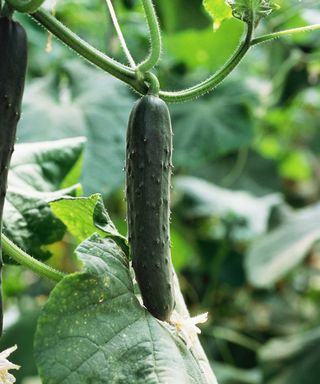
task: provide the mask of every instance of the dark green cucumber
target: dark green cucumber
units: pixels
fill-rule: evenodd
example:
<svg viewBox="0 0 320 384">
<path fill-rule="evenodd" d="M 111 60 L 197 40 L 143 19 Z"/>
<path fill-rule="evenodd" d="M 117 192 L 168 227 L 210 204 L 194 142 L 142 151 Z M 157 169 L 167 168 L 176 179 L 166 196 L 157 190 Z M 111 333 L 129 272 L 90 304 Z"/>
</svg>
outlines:
<svg viewBox="0 0 320 384">
<path fill-rule="evenodd" d="M 155 96 L 148 95 L 141 98 L 134 106 L 130 116 L 127 134 L 126 169 L 126 187 L 128 232 L 133 266 L 144 304 L 151 314 L 161 320 L 168 320 L 174 307 L 173 272 L 170 251 L 169 221 L 170 211 L 169 202 L 171 171 L 172 145 L 172 132 L 169 112 L 166 103 Z"/>
<path fill-rule="evenodd" d="M 2 232 L 2 219 L 4 202 L 7 188 L 7 179 L 11 156 L 13 152 L 17 125 L 21 111 L 21 104 L 24 87 L 27 64 L 27 40 L 25 31 L 21 25 L 6 17 L 0 17 L 0 228 Z M 1 243 L 0 244 L 0 280 L 3 261 L 2 263 Z M 0 332 L 2 332 L 2 302 L 1 304 Z"/>
</svg>

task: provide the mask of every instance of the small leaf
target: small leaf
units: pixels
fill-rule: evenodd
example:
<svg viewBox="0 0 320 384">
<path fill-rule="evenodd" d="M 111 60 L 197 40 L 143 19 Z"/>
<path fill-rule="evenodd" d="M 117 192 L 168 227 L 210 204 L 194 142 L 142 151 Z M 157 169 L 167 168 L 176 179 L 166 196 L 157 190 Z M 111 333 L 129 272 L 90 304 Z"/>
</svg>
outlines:
<svg viewBox="0 0 320 384">
<path fill-rule="evenodd" d="M 112 222 L 104 206 L 102 198 L 100 194 L 95 194 L 88 197 L 75 197 L 65 196 L 50 202 L 51 208 L 56 217 L 60 219 L 65 224 L 69 231 L 75 238 L 79 244 L 96 232 L 103 236 L 110 237 L 117 242 L 126 253 L 128 253 L 128 248 L 126 238 L 119 233 Z"/>
<path fill-rule="evenodd" d="M 212 18 L 214 22 L 214 30 L 217 30 L 220 26 L 223 21 L 232 17 L 232 10 L 227 4 L 225 0 L 203 0 L 203 3 L 204 7 L 208 13 Z"/>
<path fill-rule="evenodd" d="M 235 18 L 239 19 L 244 22 L 248 23 L 252 23 L 256 26 L 261 19 L 269 15 L 273 10 L 279 7 L 273 2 L 269 0 L 226 0 L 232 9 L 232 13 Z"/>
</svg>

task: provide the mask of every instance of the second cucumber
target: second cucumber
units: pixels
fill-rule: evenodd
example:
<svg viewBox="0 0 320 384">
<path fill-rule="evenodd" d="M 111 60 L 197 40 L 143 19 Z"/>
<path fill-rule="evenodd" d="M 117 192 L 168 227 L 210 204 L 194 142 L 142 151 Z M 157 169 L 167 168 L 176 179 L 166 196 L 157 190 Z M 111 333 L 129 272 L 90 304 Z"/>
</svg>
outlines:
<svg viewBox="0 0 320 384">
<path fill-rule="evenodd" d="M 2 217 L 5 198 L 7 187 L 7 179 L 10 162 L 14 147 L 17 124 L 20 117 L 22 100 L 27 66 L 27 37 L 24 28 L 18 23 L 7 17 L 4 16 L 0 18 L 0 233 L 2 229 Z M 2 259 L 1 248 L 0 251 L 0 275 L 1 277 Z M 2 315 L 0 327 L 2 331 Z"/>
</svg>

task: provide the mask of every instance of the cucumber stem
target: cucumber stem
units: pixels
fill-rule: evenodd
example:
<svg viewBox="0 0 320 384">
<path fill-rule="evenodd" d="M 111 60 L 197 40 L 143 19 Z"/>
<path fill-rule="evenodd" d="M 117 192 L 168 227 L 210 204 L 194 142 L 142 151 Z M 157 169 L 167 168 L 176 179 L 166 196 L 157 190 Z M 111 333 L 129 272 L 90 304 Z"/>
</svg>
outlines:
<svg viewBox="0 0 320 384">
<path fill-rule="evenodd" d="M 137 69 L 131 68 L 120 63 L 99 51 L 83 40 L 60 22 L 41 8 L 31 16 L 46 28 L 46 29 L 79 54 L 93 64 L 99 67 L 132 87 L 139 95 L 144 95 L 148 93 L 148 88 L 144 80 L 145 78 L 144 73 L 149 71 L 158 62 L 161 51 L 161 39 L 159 27 L 153 5 L 151 0 L 142 0 L 144 5 L 151 35 L 151 51 L 149 57 L 139 65 Z M 204 81 L 187 89 L 179 91 L 159 91 L 159 97 L 168 102 L 179 102 L 188 101 L 201 96 L 211 91 L 223 81 L 237 66 L 248 51 L 250 47 L 270 40 L 281 36 L 320 29 L 320 24 L 276 32 L 271 34 L 252 39 L 253 30 L 254 26 L 252 22 L 246 24 L 245 36 L 242 42 L 225 65 L 221 69 Z"/>
<path fill-rule="evenodd" d="M 160 84 L 158 79 L 155 74 L 154 74 L 151 72 L 146 72 L 144 76 L 145 81 L 148 85 L 148 93 L 149 95 L 158 96 L 159 94 L 160 88 Z"/>
<path fill-rule="evenodd" d="M 237 66 L 250 48 L 253 31 L 253 23 L 246 23 L 245 37 L 243 41 L 239 46 L 227 63 L 217 72 L 202 82 L 194 86 L 187 89 L 175 92 L 160 91 L 159 96 L 164 100 L 170 102 L 181 102 L 191 100 L 204 94 L 211 91 L 225 79 Z"/>
</svg>

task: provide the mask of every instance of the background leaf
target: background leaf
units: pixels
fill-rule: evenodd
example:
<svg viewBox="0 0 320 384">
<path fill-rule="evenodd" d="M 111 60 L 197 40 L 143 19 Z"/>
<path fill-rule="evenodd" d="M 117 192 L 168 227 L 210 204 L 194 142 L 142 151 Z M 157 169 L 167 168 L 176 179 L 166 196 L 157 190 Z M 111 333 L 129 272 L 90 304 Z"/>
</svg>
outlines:
<svg viewBox="0 0 320 384">
<path fill-rule="evenodd" d="M 85 151 L 82 177 L 81 181 L 86 194 L 96 193 L 98 191 L 105 194 L 113 191 L 121 185 L 124 179 L 122 169 L 124 165 L 125 141 L 125 135 L 128 117 L 134 100 L 125 86 L 110 76 L 76 61 L 67 61 L 58 77 L 53 75 L 44 79 L 34 80 L 31 86 L 27 88 L 23 106 L 24 112 L 18 132 L 19 140 L 25 142 L 44 140 L 52 140 L 83 135 L 87 136 L 87 143 Z M 33 100 L 39 100 L 35 104 Z M 34 121 L 39 122 L 35 126 Z"/>
<path fill-rule="evenodd" d="M 183 64 L 189 69 L 197 71 L 203 68 L 210 70 L 217 70 L 232 54 L 238 45 L 243 29 L 243 25 L 235 19 L 224 22 L 218 30 L 214 34 L 212 27 L 199 29 L 187 29 L 171 34 L 164 34 L 164 49 L 169 57 Z M 228 44 L 225 44 L 224 36 L 228 34 Z M 187 50 L 184 48 L 186 45 L 190 48 Z M 167 86 L 172 86 L 171 84 Z"/>
<path fill-rule="evenodd" d="M 275 338 L 270 340 L 259 352 L 259 357 L 263 367 L 264 375 L 264 381 L 268 384 L 297 384 L 301 383 L 308 384 L 314 384 L 319 376 L 319 367 L 318 363 L 320 332 L 320 328 L 315 328 L 299 334 L 284 338 Z M 280 364 L 282 368 L 280 374 L 278 368 Z"/>
<path fill-rule="evenodd" d="M 256 287 L 269 287 L 283 277 L 290 271 L 300 263 L 312 246 L 320 237 L 320 229 L 319 225 L 320 215 L 320 205 L 317 204 L 301 210 L 294 214 L 290 214 L 284 223 L 254 242 L 248 252 L 245 266 L 249 282 Z"/>
<path fill-rule="evenodd" d="M 249 145 L 253 138 L 253 122 L 249 111 L 246 106 L 246 101 L 251 97 L 249 92 L 244 90 L 236 85 L 229 85 L 218 90 L 212 96 L 203 98 L 198 100 L 196 109 L 190 107 L 190 103 L 181 104 L 171 107 L 174 131 L 174 163 L 176 167 L 181 167 L 185 172 L 191 169 L 218 157 Z M 238 102 L 241 97 L 242 99 L 241 103 Z"/>
<path fill-rule="evenodd" d="M 281 197 L 277 194 L 271 194 L 261 198 L 257 197 L 244 191 L 233 191 L 224 189 L 206 181 L 192 177 L 184 176 L 174 178 L 175 199 L 177 208 L 185 218 L 194 218 L 213 217 L 221 219 L 221 220 L 231 218 L 235 221 L 241 219 L 245 221 L 244 225 L 247 226 L 252 237 L 256 236 L 265 232 L 267 227 L 269 215 L 272 206 L 277 204 L 281 201 Z"/>
<path fill-rule="evenodd" d="M 8 182 L 8 189 L 4 209 L 4 233 L 15 243 L 35 257 L 45 259 L 51 255 L 49 251 L 42 250 L 42 246 L 61 240 L 65 232 L 65 225 L 52 214 L 48 201 L 59 196 L 70 194 L 75 195 L 81 190 L 78 184 L 71 185 L 65 184 L 65 188 L 58 189 L 81 156 L 84 146 L 84 138 L 76 138 L 57 141 L 16 145 L 16 150 L 13 155 L 10 167 Z"/>
</svg>

